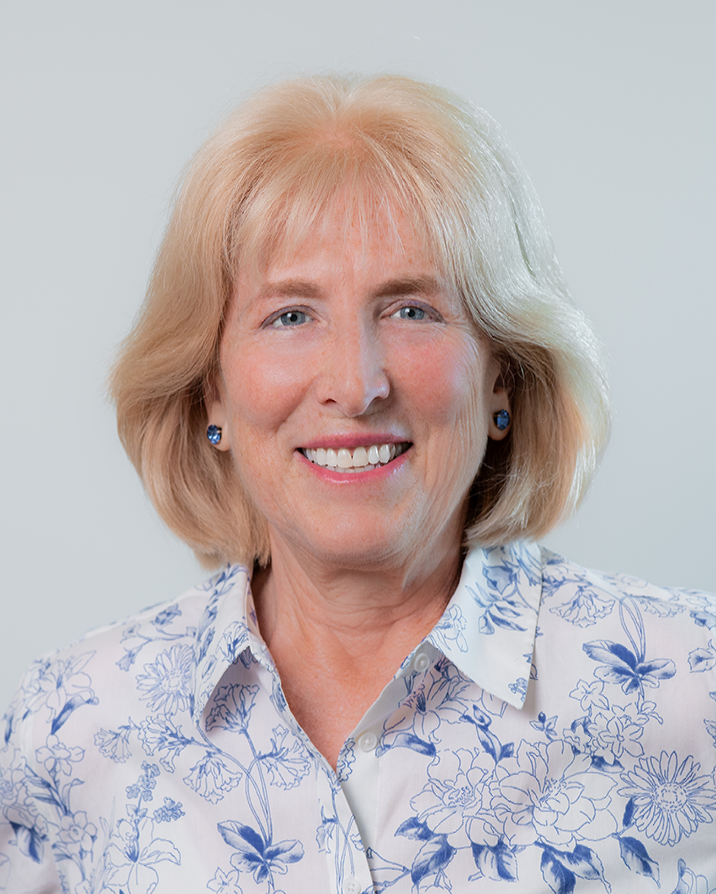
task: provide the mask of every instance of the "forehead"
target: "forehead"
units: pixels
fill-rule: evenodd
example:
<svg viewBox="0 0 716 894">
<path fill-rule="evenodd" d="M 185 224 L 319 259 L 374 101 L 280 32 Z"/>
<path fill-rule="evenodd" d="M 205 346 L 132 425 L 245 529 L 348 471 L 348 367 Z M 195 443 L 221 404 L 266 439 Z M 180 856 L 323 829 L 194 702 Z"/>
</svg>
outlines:
<svg viewBox="0 0 716 894">
<path fill-rule="evenodd" d="M 343 258 L 357 268 L 363 268 L 373 265 L 379 259 L 381 263 L 409 267 L 417 266 L 432 270 L 435 266 L 434 252 L 412 223 L 400 212 L 385 207 L 372 216 L 351 215 L 338 205 L 312 233 L 306 235 L 301 245 L 288 255 L 281 251 L 274 259 L 274 265 L 281 265 L 309 255 L 317 259 Z"/>
<path fill-rule="evenodd" d="M 317 270 L 340 267 L 346 274 L 350 271 L 379 274 L 381 267 L 390 267 L 392 271 L 401 270 L 443 281 L 443 271 L 433 244 L 418 214 L 408 214 L 395 202 L 361 201 L 361 197 L 342 193 L 320 214 L 301 219 L 289 214 L 283 226 L 269 225 L 252 257 L 239 264 L 237 280 L 263 280 L 279 275 L 290 275 L 291 271 L 309 265 Z"/>
</svg>

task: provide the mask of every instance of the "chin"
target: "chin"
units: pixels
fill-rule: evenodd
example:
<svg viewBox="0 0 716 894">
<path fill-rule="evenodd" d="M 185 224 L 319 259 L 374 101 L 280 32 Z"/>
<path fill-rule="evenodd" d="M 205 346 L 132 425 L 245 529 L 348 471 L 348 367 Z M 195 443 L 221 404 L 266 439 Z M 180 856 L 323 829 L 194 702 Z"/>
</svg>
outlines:
<svg viewBox="0 0 716 894">
<path fill-rule="evenodd" d="M 333 536 L 322 540 L 320 544 L 313 544 L 308 548 L 313 556 L 327 566 L 342 567 L 349 569 L 377 569 L 386 565 L 402 565 L 412 552 L 400 539 L 375 536 L 361 538 Z"/>
<path fill-rule="evenodd" d="M 344 516 L 327 524 L 317 524 L 311 527 L 310 532 L 284 532 L 280 539 L 289 545 L 292 551 L 300 552 L 326 567 L 362 570 L 377 569 L 386 565 L 401 565 L 415 552 L 413 545 L 418 532 L 406 530 L 396 522 L 391 523 L 383 516 L 380 520 L 362 517 L 349 519 Z"/>
</svg>

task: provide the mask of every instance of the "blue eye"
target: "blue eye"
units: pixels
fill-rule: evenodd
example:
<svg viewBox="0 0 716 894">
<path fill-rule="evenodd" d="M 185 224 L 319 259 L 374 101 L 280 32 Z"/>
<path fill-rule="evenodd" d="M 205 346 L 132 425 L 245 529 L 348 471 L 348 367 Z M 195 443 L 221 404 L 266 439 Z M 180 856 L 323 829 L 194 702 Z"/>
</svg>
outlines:
<svg viewBox="0 0 716 894">
<path fill-rule="evenodd" d="M 297 326 L 303 324 L 309 319 L 307 314 L 300 310 L 289 310 L 279 315 L 276 319 L 272 321 L 271 326 L 275 328 L 285 328 Z"/>
<path fill-rule="evenodd" d="M 427 315 L 425 310 L 417 306 L 409 305 L 400 308 L 394 315 L 403 320 L 417 321 L 421 321 L 425 319 Z"/>
</svg>

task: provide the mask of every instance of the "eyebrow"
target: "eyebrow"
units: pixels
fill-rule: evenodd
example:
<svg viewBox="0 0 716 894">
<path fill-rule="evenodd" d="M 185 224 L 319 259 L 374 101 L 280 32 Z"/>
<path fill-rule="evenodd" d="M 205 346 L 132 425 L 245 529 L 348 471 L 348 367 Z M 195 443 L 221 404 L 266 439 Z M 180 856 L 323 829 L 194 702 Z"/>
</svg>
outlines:
<svg viewBox="0 0 716 894">
<path fill-rule="evenodd" d="M 273 295 L 277 295 L 287 297 L 316 297 L 320 295 L 321 290 L 316 284 L 309 281 L 289 279 L 288 280 L 270 281 L 265 283 L 259 291 L 258 297 L 263 299 Z"/>
<path fill-rule="evenodd" d="M 416 277 L 400 278 L 388 281 L 380 286 L 376 293 L 376 297 L 388 297 L 415 294 L 431 294 L 437 292 L 440 287 L 437 278 L 430 276 L 425 276 L 421 277 Z"/>
<path fill-rule="evenodd" d="M 380 284 L 374 292 L 375 297 L 396 297 L 413 294 L 432 294 L 438 291 L 440 286 L 437 278 L 432 276 L 420 276 L 392 279 Z M 260 292 L 261 299 L 270 295 L 278 295 L 288 297 L 304 297 L 313 298 L 322 296 L 322 290 L 317 284 L 310 281 L 291 279 L 266 283 Z"/>
</svg>

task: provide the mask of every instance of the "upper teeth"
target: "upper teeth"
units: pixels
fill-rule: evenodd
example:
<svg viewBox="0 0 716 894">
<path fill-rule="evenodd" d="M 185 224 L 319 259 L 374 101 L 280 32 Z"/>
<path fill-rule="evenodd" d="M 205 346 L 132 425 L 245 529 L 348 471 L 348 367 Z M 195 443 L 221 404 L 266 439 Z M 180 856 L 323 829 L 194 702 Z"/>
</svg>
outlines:
<svg viewBox="0 0 716 894">
<path fill-rule="evenodd" d="M 373 445 L 368 448 L 361 446 L 351 450 L 343 448 L 337 450 L 330 448 L 304 449 L 304 454 L 312 462 L 321 466 L 335 468 L 348 471 L 356 469 L 367 470 L 386 464 L 406 450 L 406 444 L 383 444 L 381 445 Z"/>
</svg>

